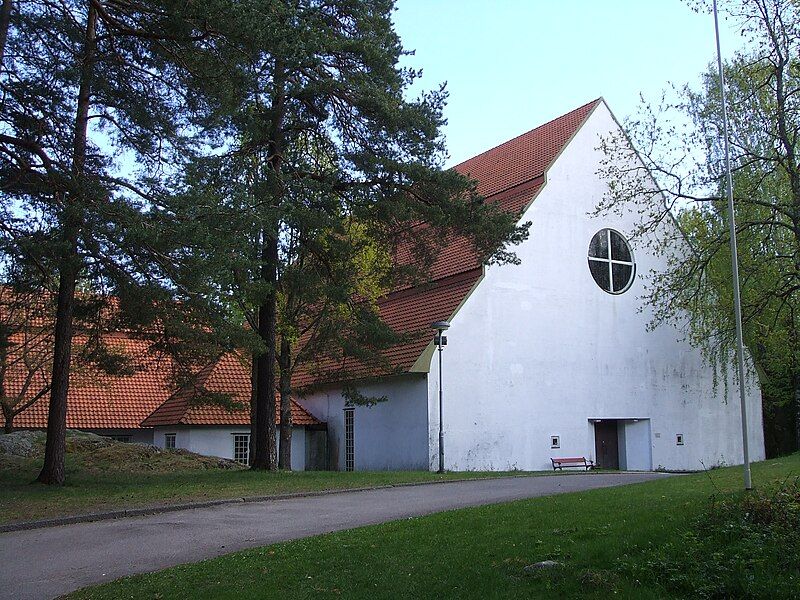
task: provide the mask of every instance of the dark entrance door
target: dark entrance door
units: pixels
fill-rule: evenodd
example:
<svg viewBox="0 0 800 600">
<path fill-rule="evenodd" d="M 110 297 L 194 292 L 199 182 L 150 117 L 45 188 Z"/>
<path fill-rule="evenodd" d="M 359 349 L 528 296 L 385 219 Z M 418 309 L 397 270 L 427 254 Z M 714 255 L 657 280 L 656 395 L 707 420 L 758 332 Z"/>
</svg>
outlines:
<svg viewBox="0 0 800 600">
<path fill-rule="evenodd" d="M 603 420 L 594 422 L 595 432 L 595 454 L 598 467 L 608 469 L 619 469 L 618 437 L 617 436 L 617 422 L 614 420 Z"/>
</svg>

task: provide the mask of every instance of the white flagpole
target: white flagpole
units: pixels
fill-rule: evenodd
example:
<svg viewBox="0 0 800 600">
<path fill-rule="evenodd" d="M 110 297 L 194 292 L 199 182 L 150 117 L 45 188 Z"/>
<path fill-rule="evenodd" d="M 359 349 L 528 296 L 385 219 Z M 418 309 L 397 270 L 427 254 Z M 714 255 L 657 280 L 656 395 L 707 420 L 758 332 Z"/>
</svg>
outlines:
<svg viewBox="0 0 800 600">
<path fill-rule="evenodd" d="M 720 42 L 717 6 L 717 0 L 713 0 L 713 8 L 722 110 L 724 133 L 724 149 L 727 183 L 728 217 L 732 266 L 732 273 L 737 344 L 737 353 L 742 431 L 744 482 L 744 486 L 746 490 L 752 489 L 749 453 L 747 416 L 745 386 L 744 349 L 742 327 L 742 320 L 735 219 L 734 212 L 733 187 L 729 151 L 729 141 L 726 96 Z"/>
</svg>

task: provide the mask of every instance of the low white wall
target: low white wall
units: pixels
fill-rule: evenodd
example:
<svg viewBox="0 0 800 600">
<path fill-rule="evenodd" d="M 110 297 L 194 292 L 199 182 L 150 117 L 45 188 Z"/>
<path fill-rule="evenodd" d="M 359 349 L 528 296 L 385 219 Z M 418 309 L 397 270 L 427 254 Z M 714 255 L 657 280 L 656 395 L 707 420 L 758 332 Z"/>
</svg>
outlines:
<svg viewBox="0 0 800 600">
<path fill-rule="evenodd" d="M 417 373 L 389 378 L 381 382 L 359 385 L 359 390 L 363 395 L 377 397 L 388 396 L 389 400 L 370 407 L 354 407 L 354 456 L 355 470 L 428 470 L 427 411 L 427 392 L 426 375 Z M 329 455 L 332 469 L 345 470 L 344 408 L 346 404 L 339 387 L 315 392 L 297 400 L 318 419 L 327 423 Z"/>
<path fill-rule="evenodd" d="M 175 434 L 175 447 L 188 450 L 193 451 L 190 446 L 190 429 L 184 426 L 178 427 L 155 427 L 153 430 L 153 445 L 161 448 L 165 448 L 165 435 L 170 434 Z"/>
<path fill-rule="evenodd" d="M 185 449 L 202 455 L 233 459 L 233 438 L 235 434 L 250 434 L 249 427 L 182 427 L 178 428 L 160 427 L 155 428 L 154 439 L 156 445 L 163 448 L 165 443 L 165 434 L 176 433 L 176 447 Z M 305 469 L 305 427 L 293 427 L 291 464 L 292 470 L 300 471 Z M 276 426 L 276 439 L 280 437 Z"/>
</svg>

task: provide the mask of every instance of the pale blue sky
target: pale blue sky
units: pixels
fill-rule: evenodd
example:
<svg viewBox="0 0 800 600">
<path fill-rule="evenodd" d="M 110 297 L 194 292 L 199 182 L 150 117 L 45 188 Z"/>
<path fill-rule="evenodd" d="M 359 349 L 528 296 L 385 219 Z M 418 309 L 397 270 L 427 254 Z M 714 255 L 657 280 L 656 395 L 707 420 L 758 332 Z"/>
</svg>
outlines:
<svg viewBox="0 0 800 600">
<path fill-rule="evenodd" d="M 620 121 L 635 111 L 641 93 L 655 101 L 669 82 L 695 82 L 708 63 L 716 60 L 712 15 L 695 13 L 679 0 L 399 0 L 394 22 L 405 47 L 417 52 L 404 63 L 425 70 L 421 85 L 429 89 L 447 80 L 450 99 L 446 114 L 449 122 L 446 130 L 451 166 L 602 95 Z M 721 23 L 723 56 L 730 56 L 741 42 L 735 31 Z"/>
</svg>

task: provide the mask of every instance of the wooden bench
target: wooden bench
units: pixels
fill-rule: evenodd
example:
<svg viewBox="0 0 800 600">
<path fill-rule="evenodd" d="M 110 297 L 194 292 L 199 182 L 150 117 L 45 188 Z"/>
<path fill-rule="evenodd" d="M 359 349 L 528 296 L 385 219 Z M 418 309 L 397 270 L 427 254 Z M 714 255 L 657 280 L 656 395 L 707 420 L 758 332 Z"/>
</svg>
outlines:
<svg viewBox="0 0 800 600">
<path fill-rule="evenodd" d="M 584 457 L 562 457 L 560 458 L 551 458 L 553 470 L 563 470 L 563 468 L 568 467 L 585 468 L 587 471 L 594 468 L 594 464 L 592 460 L 588 460 Z"/>
</svg>

